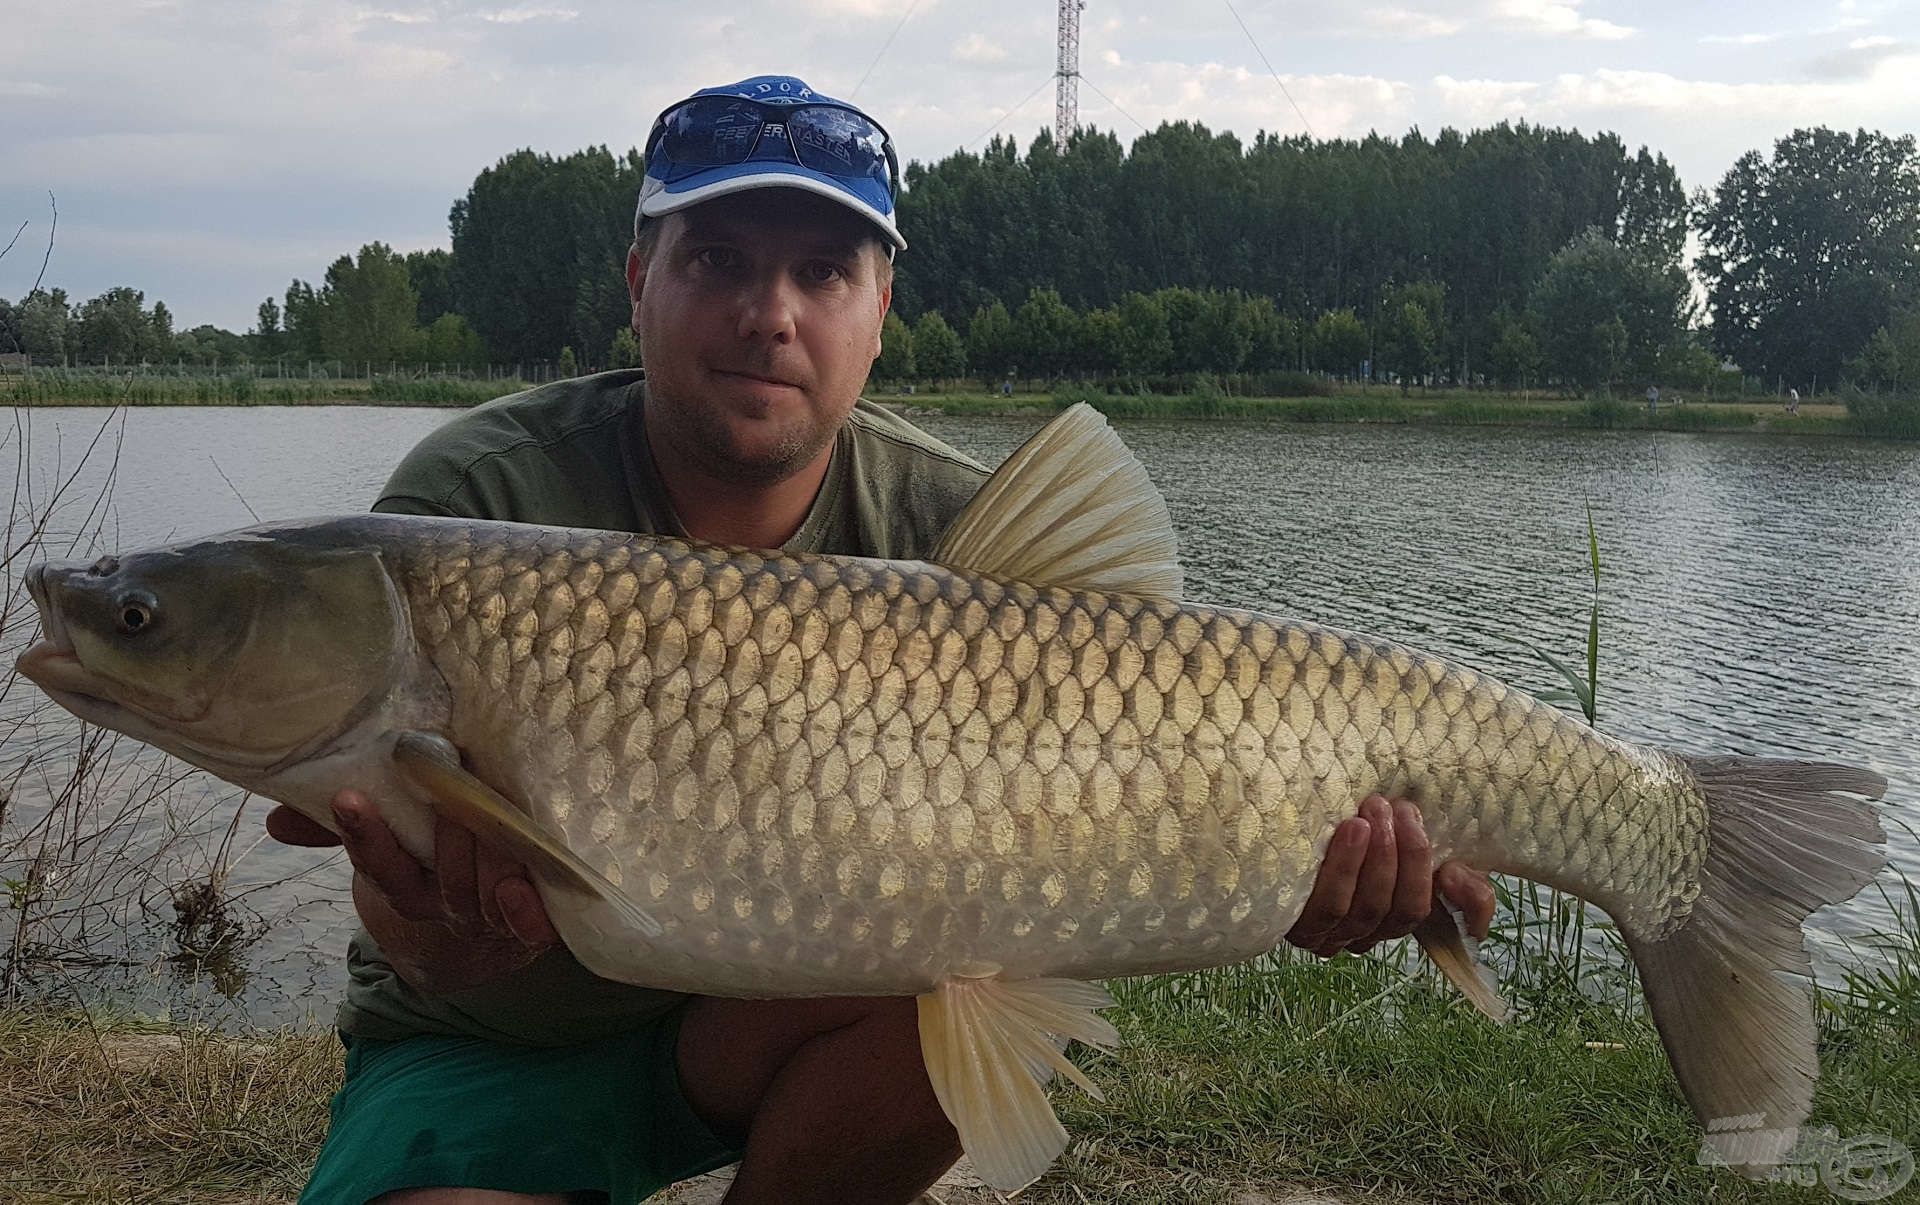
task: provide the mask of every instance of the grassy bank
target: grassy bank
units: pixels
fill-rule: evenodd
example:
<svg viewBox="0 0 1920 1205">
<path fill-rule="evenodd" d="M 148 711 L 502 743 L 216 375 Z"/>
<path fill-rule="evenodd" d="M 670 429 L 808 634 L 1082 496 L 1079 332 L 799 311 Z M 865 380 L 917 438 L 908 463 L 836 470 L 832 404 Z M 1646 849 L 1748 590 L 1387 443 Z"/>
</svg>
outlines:
<svg viewBox="0 0 1920 1205">
<path fill-rule="evenodd" d="M 883 400 L 906 410 L 959 415 L 1025 415 L 1049 413 L 1082 399 L 1114 418 L 1265 418 L 1298 423 L 1377 423 L 1431 426 L 1487 426 L 1684 431 L 1736 431 L 1822 435 L 1862 434 L 1839 404 L 1802 404 L 1800 414 L 1789 416 L 1779 404 L 1770 402 L 1689 403 L 1649 412 L 1644 404 L 1605 400 L 1533 398 L 1497 393 L 1454 391 L 1402 395 L 1386 389 L 1337 393 L 1326 397 L 1265 398 L 1202 393 L 1174 395 L 1115 395 L 1073 390 L 1007 396 L 969 393 L 917 394 L 911 397 L 886 396 Z"/>
<path fill-rule="evenodd" d="M 1083 1059 L 1108 1099 L 1100 1104 L 1071 1089 L 1053 1095 L 1075 1141 L 1059 1165 L 1020 1202 L 1231 1203 L 1284 1188 L 1323 1190 L 1343 1201 L 1620 1203 L 1833 1201 L 1824 1189 L 1746 1182 L 1695 1161 L 1701 1137 L 1674 1083 L 1658 1038 L 1626 979 L 1578 969 L 1569 957 L 1576 925 L 1510 956 L 1503 978 L 1520 1019 L 1497 1027 L 1472 1012 L 1432 975 L 1404 975 L 1397 950 L 1330 962 L 1282 953 L 1245 966 L 1114 983 L 1121 1051 Z M 324 1135 L 327 1099 L 339 1082 L 339 1050 L 329 1034 L 270 1032 L 238 1041 L 19 1007 L 0 1011 L 0 1201 L 223 1202 L 292 1200 Z M 1920 1148 L 1920 933 L 1911 914 L 1884 970 L 1821 997 L 1823 1072 L 1813 1120 L 1849 1139 L 1881 1134 Z M 1920 1199 L 1918 1185 L 1889 1200 Z"/>
<path fill-rule="evenodd" d="M 529 383 L 515 379 L 478 380 L 379 376 L 368 379 L 261 379 L 249 376 L 149 376 L 38 370 L 24 374 L 0 377 L 0 404 L 19 406 L 165 406 L 340 405 L 345 404 L 467 407 L 526 388 Z"/>
<path fill-rule="evenodd" d="M 1084 399 L 1114 418 L 1266 418 L 1299 423 L 1381 423 L 1432 426 L 1496 426 L 1683 431 L 1738 431 L 1820 435 L 1880 435 L 1904 438 L 1920 437 L 1902 410 L 1891 418 L 1870 406 L 1854 417 L 1839 403 L 1804 403 L 1798 415 L 1788 415 L 1777 401 L 1694 402 L 1649 413 L 1643 404 L 1609 399 L 1571 399 L 1464 390 L 1399 393 L 1383 386 L 1363 391 L 1343 386 L 1321 397 L 1245 397 L 1205 391 L 1186 394 L 1113 394 L 1081 389 L 1003 395 L 973 392 L 918 393 L 909 397 L 876 390 L 874 397 L 910 412 L 992 416 L 1049 414 Z M 365 379 L 258 379 L 246 376 L 113 376 L 94 372 L 39 371 L 0 378 L 0 404 L 17 406 L 334 405 L 472 406 L 530 386 L 526 381 L 388 377 Z"/>
<path fill-rule="evenodd" d="M 231 1205 L 296 1198 L 326 1129 L 328 1101 L 340 1078 L 339 1044 L 330 1034 L 273 1033 L 242 1043 L 198 1032 L 172 1033 L 126 1020 L 96 1025 L 77 1015 L 0 1009 L 0 1200 L 11 1203 L 98 1202 L 102 1205 Z"/>
</svg>

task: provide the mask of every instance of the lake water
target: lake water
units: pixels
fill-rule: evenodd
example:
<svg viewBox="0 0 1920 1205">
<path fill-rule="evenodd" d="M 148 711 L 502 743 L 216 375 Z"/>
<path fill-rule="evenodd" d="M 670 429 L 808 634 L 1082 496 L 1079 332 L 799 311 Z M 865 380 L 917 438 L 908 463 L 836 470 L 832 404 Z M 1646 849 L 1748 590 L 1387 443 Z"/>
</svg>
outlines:
<svg viewBox="0 0 1920 1205">
<path fill-rule="evenodd" d="M 1374 426 L 1309 427 L 1258 421 L 1116 423 L 1167 496 L 1182 542 L 1191 598 L 1268 610 L 1373 633 L 1457 659 L 1532 691 L 1555 685 L 1555 675 L 1522 641 L 1579 662 L 1592 592 L 1586 549 L 1589 506 L 1602 551 L 1600 725 L 1621 736 L 1687 750 L 1843 759 L 1887 775 L 1892 819 L 1916 823 L 1920 773 L 1914 718 L 1920 706 L 1920 446 L 1836 439 Z M 4 470 L 42 501 L 106 421 L 106 443 L 82 469 L 54 526 L 99 529 L 89 547 L 106 552 L 278 518 L 358 510 L 372 500 L 393 463 L 450 410 L 311 408 L 45 409 L 16 413 Z M 128 969 L 69 963 L 58 984 L 138 1003 L 272 1021 L 328 1018 L 344 978 L 340 959 L 352 922 L 341 858 L 265 841 L 256 800 L 233 830 L 230 887 L 289 881 L 243 896 L 259 932 L 241 970 L 215 977 L 141 965 L 142 934 L 123 937 Z M 34 756 L 0 834 L 3 860 L 78 752 L 77 726 L 44 719 L 15 733 L 7 764 Z M 1040 418 L 916 418 L 918 423 L 984 462 L 995 463 L 1036 428 Z M 199 775 L 182 786 L 187 846 L 219 842 L 239 796 Z M 1822 915 L 1823 950 L 1885 921 L 1886 907 L 1874 896 Z M 128 890 L 159 905 L 147 930 L 164 930 L 166 862 L 156 856 L 148 881 Z M 1891 824 L 1896 866 L 1920 879 L 1920 840 Z M 114 838 L 134 861 L 162 842 L 154 830 Z M 89 520 L 89 505 L 112 474 L 110 502 Z M 19 683 L 0 702 L 15 711 L 32 701 Z M 129 767 L 152 764 L 132 748 L 116 755 Z M 21 864 L 0 862 L 0 879 L 23 877 Z"/>
</svg>

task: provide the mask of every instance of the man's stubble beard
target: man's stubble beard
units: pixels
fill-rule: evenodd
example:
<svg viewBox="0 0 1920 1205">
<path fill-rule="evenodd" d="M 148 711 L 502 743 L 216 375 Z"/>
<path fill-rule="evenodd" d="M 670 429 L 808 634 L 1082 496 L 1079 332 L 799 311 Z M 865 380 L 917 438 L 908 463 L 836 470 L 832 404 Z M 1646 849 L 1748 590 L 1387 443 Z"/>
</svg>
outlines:
<svg viewBox="0 0 1920 1205">
<path fill-rule="evenodd" d="M 660 404 L 655 415 L 674 452 L 691 460 L 704 476 L 756 486 L 772 485 L 788 478 L 812 462 L 834 439 L 839 423 L 814 421 L 810 412 L 801 415 L 780 432 L 771 449 L 753 454 L 746 453 L 738 444 L 724 416 L 707 407 Z M 659 404 L 658 396 L 649 398 Z"/>
</svg>

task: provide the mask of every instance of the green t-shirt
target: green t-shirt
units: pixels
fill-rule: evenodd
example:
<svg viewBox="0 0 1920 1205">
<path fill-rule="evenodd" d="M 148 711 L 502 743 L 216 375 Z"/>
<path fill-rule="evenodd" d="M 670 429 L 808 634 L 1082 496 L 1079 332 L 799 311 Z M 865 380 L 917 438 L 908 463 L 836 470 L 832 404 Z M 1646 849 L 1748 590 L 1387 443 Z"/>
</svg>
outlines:
<svg viewBox="0 0 1920 1205">
<path fill-rule="evenodd" d="M 454 419 L 424 439 L 400 463 L 373 509 L 385 512 L 468 516 L 552 525 L 684 535 L 658 476 L 640 417 L 646 393 L 640 371 L 616 371 L 550 384 L 496 400 Z M 592 1040 L 647 1021 L 684 997 L 597 978 L 559 946 L 512 976 L 470 991 L 434 996 L 416 991 L 396 974 L 363 928 L 349 944 L 349 986 L 337 1023 L 343 1032 L 387 1041 L 423 1033 L 456 1034 L 542 1045 Z M 978 464 L 891 413 L 862 398 L 836 438 L 829 470 L 808 514 L 784 550 L 909 559 L 928 557 L 939 537 L 988 474 Z"/>
</svg>

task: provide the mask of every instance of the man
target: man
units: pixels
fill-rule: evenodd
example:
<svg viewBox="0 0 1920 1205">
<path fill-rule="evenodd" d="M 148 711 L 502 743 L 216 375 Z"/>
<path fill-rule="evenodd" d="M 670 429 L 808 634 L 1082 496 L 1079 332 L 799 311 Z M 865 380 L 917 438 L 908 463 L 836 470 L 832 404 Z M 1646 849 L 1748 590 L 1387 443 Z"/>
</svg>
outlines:
<svg viewBox="0 0 1920 1205">
<path fill-rule="evenodd" d="M 431 871 L 403 853 L 364 797 L 347 791 L 336 802 L 364 928 L 350 947 L 350 989 L 340 1018 L 348 1075 L 304 1201 L 324 1205 L 637 1200 L 673 1181 L 738 1160 L 729 1202 L 905 1202 L 956 1160 L 960 1147 L 926 1080 L 912 999 L 866 998 L 761 1002 L 679 996 L 595 979 L 559 945 L 525 871 L 443 821 Z M 861 398 L 891 297 L 892 255 L 906 246 L 892 219 L 899 174 L 889 139 L 871 118 L 788 77 L 760 77 L 699 93 L 662 113 L 652 133 L 626 276 L 647 373 L 615 372 L 543 387 L 481 407 L 429 436 L 398 468 L 376 508 L 678 534 L 733 545 L 907 558 L 925 556 L 986 474 L 976 464 Z M 1485 880 L 1452 863 L 1434 874 L 1415 812 L 1373 797 L 1338 831 L 1293 941 L 1327 955 L 1405 933 L 1426 913 L 1436 883 L 1485 929 L 1493 904 Z M 285 842 L 331 844 L 328 834 L 283 808 L 268 821 Z"/>
</svg>

